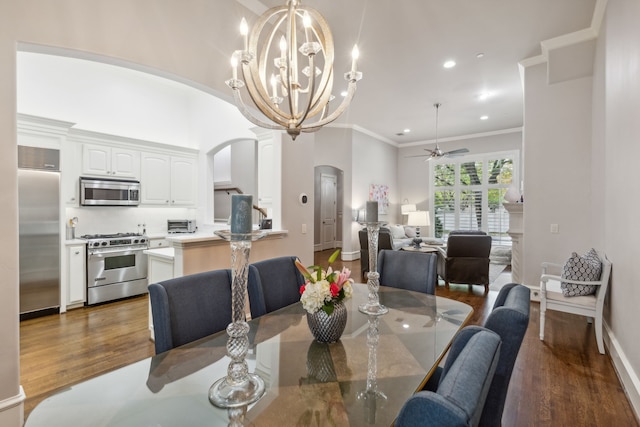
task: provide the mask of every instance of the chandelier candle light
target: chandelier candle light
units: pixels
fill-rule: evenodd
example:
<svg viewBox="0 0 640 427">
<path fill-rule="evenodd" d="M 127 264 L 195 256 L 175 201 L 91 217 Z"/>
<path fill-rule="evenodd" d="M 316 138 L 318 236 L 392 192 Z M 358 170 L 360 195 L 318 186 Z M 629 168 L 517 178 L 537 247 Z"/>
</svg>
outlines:
<svg viewBox="0 0 640 427">
<path fill-rule="evenodd" d="M 288 0 L 286 5 L 273 7 L 260 16 L 251 31 L 245 19 L 241 20 L 240 31 L 243 38 L 243 49 L 234 51 L 231 61 L 232 78 L 225 82 L 233 91 L 236 105 L 246 118 L 259 127 L 286 131 L 294 140 L 302 132 L 313 132 L 337 119 L 347 108 L 355 94 L 357 81 L 362 78 L 362 73 L 357 71 L 358 47 L 353 47 L 351 70 L 343 75 L 348 84 L 344 100 L 333 112 L 329 113 L 329 103 L 332 99 L 334 50 L 332 33 L 324 17 L 315 9 L 302 6 L 300 0 Z M 242 99 L 241 90 L 244 86 L 254 105 L 270 122 L 254 116 Z M 241 65 L 242 79 L 238 78 L 238 65 Z M 311 117 L 316 117 L 315 121 L 307 122 Z"/>
<path fill-rule="evenodd" d="M 359 311 L 371 315 L 381 315 L 388 312 L 388 308 L 380 304 L 378 295 L 379 285 L 379 274 L 377 271 L 377 262 L 380 222 L 378 222 L 378 201 L 366 201 L 366 208 L 365 224 L 367 229 L 368 239 L 369 263 L 369 271 L 367 275 L 368 281 L 368 289 L 369 291 L 367 303 L 359 305 Z"/>
<path fill-rule="evenodd" d="M 230 232 L 216 232 L 216 234 L 230 241 L 231 251 L 232 291 L 232 322 L 228 326 L 226 330 L 229 337 L 227 343 L 227 354 L 231 359 L 227 372 L 227 376 L 216 381 L 209 390 L 209 401 L 216 406 L 224 408 L 237 408 L 257 401 L 263 394 L 265 390 L 265 382 L 256 374 L 250 374 L 245 359 L 249 346 L 248 334 L 249 326 L 245 320 L 245 302 L 247 287 L 249 259 L 252 239 L 265 236 L 263 232 L 252 233 L 252 195 L 233 194 L 231 200 L 231 226 Z"/>
</svg>

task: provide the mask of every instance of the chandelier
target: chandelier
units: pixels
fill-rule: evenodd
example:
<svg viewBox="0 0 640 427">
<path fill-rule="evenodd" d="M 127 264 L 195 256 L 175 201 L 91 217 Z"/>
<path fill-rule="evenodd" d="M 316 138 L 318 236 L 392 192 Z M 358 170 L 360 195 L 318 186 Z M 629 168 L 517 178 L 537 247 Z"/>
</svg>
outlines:
<svg viewBox="0 0 640 427">
<path fill-rule="evenodd" d="M 271 129 L 285 130 L 294 140 L 302 132 L 313 132 L 337 119 L 349 105 L 356 90 L 356 82 L 362 78 L 362 73 L 357 70 L 358 49 L 356 44 L 353 49 L 351 70 L 343 75 L 348 84 L 342 103 L 333 111 L 329 112 L 329 104 L 332 100 L 334 48 L 332 34 L 324 17 L 315 9 L 302 6 L 299 0 L 288 0 L 286 5 L 271 8 L 258 18 L 250 33 L 246 19 L 241 19 L 240 32 L 244 40 L 244 48 L 234 52 L 231 59 L 232 78 L 225 82 L 233 90 L 235 103 L 243 115 L 251 122 L 260 127 Z M 241 93 L 243 86 L 255 106 L 270 122 L 253 115 L 243 100 Z M 239 64 L 242 72 L 242 79 L 237 78 Z"/>
</svg>

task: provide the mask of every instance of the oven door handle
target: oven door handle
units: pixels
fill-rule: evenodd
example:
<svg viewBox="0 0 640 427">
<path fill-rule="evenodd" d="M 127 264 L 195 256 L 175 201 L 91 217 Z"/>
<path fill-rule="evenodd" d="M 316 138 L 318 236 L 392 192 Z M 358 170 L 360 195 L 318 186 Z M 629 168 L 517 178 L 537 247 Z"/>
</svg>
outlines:
<svg viewBox="0 0 640 427">
<path fill-rule="evenodd" d="M 142 247 L 133 249 L 131 248 L 125 249 L 117 248 L 111 249 L 107 249 L 89 250 L 88 255 L 90 257 L 103 258 L 108 255 L 112 255 L 116 254 L 121 255 L 130 255 L 139 253 L 147 248 Z"/>
</svg>

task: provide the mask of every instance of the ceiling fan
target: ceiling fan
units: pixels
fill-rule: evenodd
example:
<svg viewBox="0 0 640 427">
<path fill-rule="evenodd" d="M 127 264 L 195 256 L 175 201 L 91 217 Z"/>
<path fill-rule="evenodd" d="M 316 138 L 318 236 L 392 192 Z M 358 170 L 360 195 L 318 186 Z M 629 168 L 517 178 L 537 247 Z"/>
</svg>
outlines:
<svg viewBox="0 0 640 427">
<path fill-rule="evenodd" d="M 439 107 L 443 104 L 439 103 L 435 103 L 434 106 L 436 109 L 436 142 L 434 150 L 424 148 L 425 151 L 429 152 L 429 154 L 417 155 L 406 157 L 427 157 L 426 161 L 433 159 L 438 159 L 444 157 L 451 157 L 463 154 L 469 152 L 468 148 L 463 148 L 444 152 L 439 146 L 438 141 L 438 117 Z"/>
</svg>

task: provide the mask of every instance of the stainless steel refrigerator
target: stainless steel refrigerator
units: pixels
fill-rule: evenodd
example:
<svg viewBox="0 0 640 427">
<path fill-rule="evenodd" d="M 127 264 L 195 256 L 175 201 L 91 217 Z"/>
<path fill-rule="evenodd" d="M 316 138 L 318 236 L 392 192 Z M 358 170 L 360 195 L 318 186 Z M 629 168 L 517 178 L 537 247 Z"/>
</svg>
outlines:
<svg viewBox="0 0 640 427">
<path fill-rule="evenodd" d="M 19 261 L 20 283 L 20 320 L 59 312 L 60 304 L 60 208 L 59 195 L 60 191 L 59 150 L 22 146 L 18 146 L 18 188 L 19 222 Z"/>
</svg>

